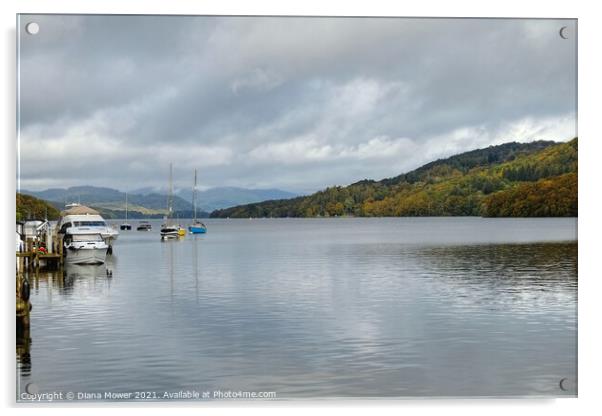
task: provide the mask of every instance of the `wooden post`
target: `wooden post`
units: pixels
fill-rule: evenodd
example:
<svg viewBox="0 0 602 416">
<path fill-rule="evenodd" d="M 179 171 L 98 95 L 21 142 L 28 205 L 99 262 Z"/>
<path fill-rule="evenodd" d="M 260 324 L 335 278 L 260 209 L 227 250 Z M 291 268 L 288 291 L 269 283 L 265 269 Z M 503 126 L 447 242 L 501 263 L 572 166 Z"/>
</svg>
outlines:
<svg viewBox="0 0 602 416">
<path fill-rule="evenodd" d="M 54 251 L 52 245 L 52 236 L 50 232 L 50 227 L 48 226 L 45 232 L 44 237 L 45 237 L 44 240 L 46 245 L 46 249 L 48 253 L 54 253 Z"/>
<path fill-rule="evenodd" d="M 26 266 L 28 269 L 32 267 L 32 263 L 33 261 L 32 257 L 33 249 L 33 242 L 31 238 L 27 238 L 26 243 L 27 260 L 27 264 Z"/>
<path fill-rule="evenodd" d="M 63 240 L 61 235 L 57 235 L 57 240 L 58 250 L 57 250 L 60 255 L 59 257 L 59 261 L 61 266 L 62 267 L 64 263 L 64 247 Z"/>
</svg>

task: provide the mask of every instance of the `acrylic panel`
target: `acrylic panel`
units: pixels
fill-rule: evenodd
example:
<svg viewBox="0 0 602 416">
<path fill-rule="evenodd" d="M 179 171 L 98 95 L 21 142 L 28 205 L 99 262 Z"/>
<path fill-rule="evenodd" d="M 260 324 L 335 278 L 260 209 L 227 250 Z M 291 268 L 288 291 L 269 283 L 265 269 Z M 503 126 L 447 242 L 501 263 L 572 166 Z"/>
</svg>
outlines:
<svg viewBox="0 0 602 416">
<path fill-rule="evenodd" d="M 218 16 L 63 15 L 17 15 L 18 138 L 16 214 L 17 402 L 206 401 L 456 397 L 577 397 L 577 20 L 564 19 Z"/>
</svg>

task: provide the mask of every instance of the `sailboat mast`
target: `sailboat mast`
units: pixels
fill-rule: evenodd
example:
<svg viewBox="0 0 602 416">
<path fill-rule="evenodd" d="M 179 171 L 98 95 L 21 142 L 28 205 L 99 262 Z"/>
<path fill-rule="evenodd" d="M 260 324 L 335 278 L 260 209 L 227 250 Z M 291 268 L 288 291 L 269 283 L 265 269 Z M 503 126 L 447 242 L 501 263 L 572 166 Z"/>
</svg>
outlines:
<svg viewBox="0 0 602 416">
<path fill-rule="evenodd" d="M 168 206 L 168 218 L 172 218 L 173 206 L 173 167 L 172 163 L 170 163 L 169 182 Z"/>
<path fill-rule="evenodd" d="M 193 192 L 193 203 L 194 219 L 196 222 L 197 217 L 196 200 L 196 195 L 197 177 L 197 169 L 195 169 L 194 181 Z"/>
<path fill-rule="evenodd" d="M 128 217 L 128 195 L 126 191 L 125 196 L 125 219 L 127 223 Z"/>
</svg>

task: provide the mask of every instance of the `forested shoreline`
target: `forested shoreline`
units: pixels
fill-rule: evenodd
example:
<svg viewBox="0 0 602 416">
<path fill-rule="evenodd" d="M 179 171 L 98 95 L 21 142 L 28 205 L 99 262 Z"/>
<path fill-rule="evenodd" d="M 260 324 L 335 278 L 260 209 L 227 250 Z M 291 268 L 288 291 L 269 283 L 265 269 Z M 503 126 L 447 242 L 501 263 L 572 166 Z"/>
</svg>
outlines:
<svg viewBox="0 0 602 416">
<path fill-rule="evenodd" d="M 378 181 L 365 180 L 346 186 L 331 187 L 307 196 L 243 205 L 215 211 L 210 216 L 216 218 L 280 217 L 321 217 L 344 216 L 374 217 L 389 216 L 449 216 L 524 217 L 577 217 L 577 170 L 578 138 L 565 143 L 542 141 L 523 143 L 513 142 L 468 152 L 432 162 L 408 173 Z"/>
</svg>

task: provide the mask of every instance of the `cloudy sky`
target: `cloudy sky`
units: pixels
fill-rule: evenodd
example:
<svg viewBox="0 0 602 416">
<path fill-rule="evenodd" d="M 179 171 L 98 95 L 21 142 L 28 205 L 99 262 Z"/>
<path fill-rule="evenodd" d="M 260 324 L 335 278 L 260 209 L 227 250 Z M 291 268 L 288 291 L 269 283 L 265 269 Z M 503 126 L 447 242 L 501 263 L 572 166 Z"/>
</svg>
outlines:
<svg viewBox="0 0 602 416">
<path fill-rule="evenodd" d="M 166 186 L 169 162 L 174 162 L 175 186 L 190 186 L 194 168 L 199 168 L 200 187 L 235 186 L 308 192 L 332 185 L 394 176 L 437 158 L 506 141 L 567 140 L 576 135 L 576 23 L 571 20 L 519 20 L 453 19 L 87 16 L 24 16 L 20 20 L 19 36 L 20 116 L 20 188 L 33 190 L 80 185 L 108 186 L 123 190 Z M 28 35 L 23 27 L 34 20 L 41 27 L 37 35 Z M 560 27 L 567 26 L 568 41 L 558 36 Z"/>
</svg>

